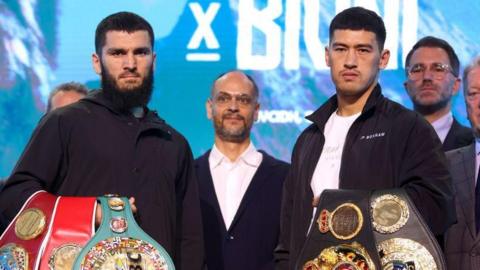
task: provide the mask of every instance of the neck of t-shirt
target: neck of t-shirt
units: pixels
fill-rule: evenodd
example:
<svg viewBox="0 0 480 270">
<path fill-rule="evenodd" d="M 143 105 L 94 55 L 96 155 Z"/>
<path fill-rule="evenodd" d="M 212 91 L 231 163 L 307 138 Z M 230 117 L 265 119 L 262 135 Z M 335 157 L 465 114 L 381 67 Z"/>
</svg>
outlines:
<svg viewBox="0 0 480 270">
<path fill-rule="evenodd" d="M 340 115 L 338 109 L 334 112 L 335 116 L 336 117 L 342 119 L 348 120 L 349 119 L 355 118 L 356 119 L 359 115 L 360 117 L 361 111 L 359 112 L 347 115 Z"/>
</svg>

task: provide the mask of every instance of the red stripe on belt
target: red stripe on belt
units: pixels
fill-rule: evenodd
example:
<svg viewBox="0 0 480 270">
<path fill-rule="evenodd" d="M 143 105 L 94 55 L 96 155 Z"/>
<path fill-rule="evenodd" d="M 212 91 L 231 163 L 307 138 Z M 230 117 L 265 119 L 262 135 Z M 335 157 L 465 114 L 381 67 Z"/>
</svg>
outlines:
<svg viewBox="0 0 480 270">
<path fill-rule="evenodd" d="M 75 245 L 83 248 L 83 247 L 91 238 L 94 232 L 93 223 L 96 198 L 94 197 L 59 197 L 59 201 L 57 205 L 55 214 L 51 228 L 51 232 L 41 263 L 40 269 L 48 269 L 49 261 L 55 250 L 67 245 Z"/>
</svg>

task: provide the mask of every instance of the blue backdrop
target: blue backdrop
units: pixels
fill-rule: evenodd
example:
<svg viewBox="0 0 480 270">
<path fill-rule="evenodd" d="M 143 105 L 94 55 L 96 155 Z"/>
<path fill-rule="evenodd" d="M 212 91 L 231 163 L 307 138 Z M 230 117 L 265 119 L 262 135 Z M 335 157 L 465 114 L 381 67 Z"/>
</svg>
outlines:
<svg viewBox="0 0 480 270">
<path fill-rule="evenodd" d="M 58 0 L 0 0 L 0 178 L 8 176 L 24 148 L 34 128 L 44 112 L 46 98 L 53 87 L 63 82 L 78 81 L 94 88 L 99 87 L 99 80 L 91 66 L 95 27 L 102 18 L 114 12 L 126 10 L 136 12 L 150 21 L 155 30 L 155 50 L 157 54 L 157 68 L 155 72 L 155 90 L 150 106 L 187 137 L 196 157 L 211 147 L 213 140 L 213 129 L 205 114 L 205 104 L 212 81 L 218 74 L 231 69 L 247 70 L 258 82 L 261 89 L 261 112 L 252 134 L 255 145 L 284 160 L 288 160 L 297 135 L 309 124 L 303 117 L 316 108 L 335 92 L 324 62 L 324 47 L 328 42 L 328 23 L 338 11 L 351 6 L 360 5 L 375 10 L 384 18 L 387 29 L 387 48 L 391 50 L 393 57 L 380 79 L 385 95 L 407 106 L 412 107 L 403 87 L 404 75 L 404 60 L 407 52 L 421 36 L 434 35 L 450 42 L 457 52 L 463 65 L 480 52 L 479 1 L 451 1 L 389 0 L 341 0 L 331 1 L 309 0 L 275 0 L 265 1 L 243 0 L 206 1 L 168 0 L 86 0 L 80 1 Z M 454 115 L 467 126 L 463 96 L 457 96 L 454 103 Z"/>
</svg>

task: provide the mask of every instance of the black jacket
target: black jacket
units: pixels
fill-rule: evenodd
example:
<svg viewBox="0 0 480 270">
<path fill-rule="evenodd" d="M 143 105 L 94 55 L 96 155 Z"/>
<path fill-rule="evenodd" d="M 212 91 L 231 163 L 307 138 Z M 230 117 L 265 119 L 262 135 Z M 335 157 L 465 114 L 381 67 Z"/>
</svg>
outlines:
<svg viewBox="0 0 480 270">
<path fill-rule="evenodd" d="M 206 263 L 209 270 L 238 270 L 242 269 L 263 270 L 274 270 L 273 252 L 278 241 L 280 226 L 280 208 L 283 183 L 288 171 L 289 165 L 262 152 L 263 159 L 243 197 L 240 205 L 230 227 L 227 231 L 214 188 L 208 160 L 211 151 L 209 151 L 194 161 L 198 180 L 202 215 L 204 227 Z"/>
<path fill-rule="evenodd" d="M 443 151 L 445 152 L 466 146 L 472 143 L 474 139 L 472 129 L 461 125 L 456 119 L 454 119 L 452 124 L 443 143 Z"/>
<path fill-rule="evenodd" d="M 119 113 L 103 95 L 101 91 L 96 91 L 77 103 L 55 110 L 44 117 L 35 130 L 25 150 L 0 195 L 0 214 L 11 220 L 28 197 L 36 190 L 46 190 L 56 195 L 73 196 L 95 196 L 111 193 L 135 197 L 138 210 L 137 220 L 142 229 L 162 245 L 173 258 L 178 269 L 200 269 L 203 259 L 202 229 L 197 186 L 193 165 L 193 158 L 187 141 L 152 111 L 148 111 L 145 117 L 139 120 L 132 116 Z"/>
<path fill-rule="evenodd" d="M 339 188 L 344 189 L 384 189 L 401 187 L 405 188 L 434 234 L 442 234 L 455 221 L 455 213 L 451 181 L 441 143 L 431 125 L 419 115 L 383 97 L 380 86 L 378 84 L 369 97 L 361 114 L 352 125 L 347 135 L 344 147 L 339 178 Z M 312 217 L 312 203 L 313 195 L 310 185 L 311 179 L 322 150 L 325 139 L 323 133 L 324 126 L 330 116 L 337 109 L 337 97 L 333 96 L 315 112 L 307 118 L 313 122 L 299 137 L 293 151 L 291 168 L 285 183 L 282 204 L 281 233 L 279 244 L 276 250 L 276 260 L 279 269 L 293 269 L 302 246 Z"/>
</svg>

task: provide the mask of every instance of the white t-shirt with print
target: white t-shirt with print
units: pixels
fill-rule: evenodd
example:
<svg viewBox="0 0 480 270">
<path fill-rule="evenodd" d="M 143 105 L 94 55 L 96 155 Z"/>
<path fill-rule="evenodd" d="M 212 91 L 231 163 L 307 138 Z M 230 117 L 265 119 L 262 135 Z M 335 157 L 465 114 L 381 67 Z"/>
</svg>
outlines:
<svg viewBox="0 0 480 270">
<path fill-rule="evenodd" d="M 347 134 L 354 121 L 360 116 L 360 112 L 353 115 L 344 117 L 338 115 L 336 110 L 329 118 L 325 126 L 324 131 L 325 143 L 321 154 L 316 166 L 311 182 L 311 186 L 314 196 L 315 197 L 319 197 L 322 191 L 326 189 L 338 189 L 339 185 L 339 175 L 343 150 Z"/>
</svg>

